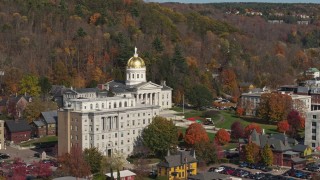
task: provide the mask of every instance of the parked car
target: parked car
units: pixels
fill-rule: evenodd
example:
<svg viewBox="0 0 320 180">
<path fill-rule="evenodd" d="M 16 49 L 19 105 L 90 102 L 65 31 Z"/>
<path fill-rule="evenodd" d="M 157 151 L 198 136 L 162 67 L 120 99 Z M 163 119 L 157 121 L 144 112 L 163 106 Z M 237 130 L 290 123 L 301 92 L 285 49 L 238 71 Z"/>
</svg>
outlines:
<svg viewBox="0 0 320 180">
<path fill-rule="evenodd" d="M 2 159 L 7 159 L 11 157 L 7 154 L 3 153 L 1 154 L 0 155 L 1 160 Z"/>
<path fill-rule="evenodd" d="M 266 166 L 262 166 L 261 168 L 260 166 L 260 170 L 264 172 L 268 172 L 272 171 L 272 168 Z"/>
<path fill-rule="evenodd" d="M 218 173 L 222 172 L 225 168 L 220 166 L 221 167 L 219 167 L 214 170 L 214 172 L 218 172 Z"/>
<path fill-rule="evenodd" d="M 209 168 L 208 172 L 215 172 L 216 167 L 212 167 L 210 168 Z"/>
<path fill-rule="evenodd" d="M 239 167 L 247 167 L 248 165 L 248 163 L 246 162 L 240 162 Z"/>
</svg>

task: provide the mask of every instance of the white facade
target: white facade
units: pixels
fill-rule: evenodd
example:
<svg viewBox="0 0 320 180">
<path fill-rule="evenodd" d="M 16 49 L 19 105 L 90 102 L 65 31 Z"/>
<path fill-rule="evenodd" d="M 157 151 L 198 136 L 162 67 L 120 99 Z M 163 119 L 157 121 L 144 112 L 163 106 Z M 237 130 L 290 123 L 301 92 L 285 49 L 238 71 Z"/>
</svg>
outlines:
<svg viewBox="0 0 320 180">
<path fill-rule="evenodd" d="M 313 148 L 316 148 L 320 146 L 320 111 L 310 111 L 312 112 L 308 112 L 307 115 L 305 123 L 305 140 L 304 144 L 307 145 L 308 145 Z"/>
<path fill-rule="evenodd" d="M 58 155 L 70 152 L 71 147 L 78 147 L 82 149 L 94 147 L 98 148 L 104 155 L 112 156 L 113 153 L 120 153 L 126 156 L 133 153 L 134 147 L 139 146 L 141 142 L 138 139 L 143 129 L 151 123 L 153 118 L 159 114 L 160 110 L 172 107 L 172 89 L 164 83 L 160 85 L 150 82 L 146 82 L 145 72 L 145 66 L 143 60 L 135 53 L 134 57 L 130 58 L 128 62 L 126 76 L 127 76 L 126 83 L 111 81 L 105 84 L 105 90 L 113 92 L 114 96 L 109 98 L 105 92 L 96 92 L 96 89 L 84 89 L 77 91 L 72 89 L 65 92 L 64 97 L 64 108 L 58 112 Z"/>
<path fill-rule="evenodd" d="M 241 95 L 240 106 L 245 109 L 245 115 L 254 116 L 256 116 L 257 111 L 260 101 L 262 93 L 263 94 L 267 92 L 259 92 L 257 93 L 244 93 Z M 291 94 L 287 94 L 292 97 L 293 106 L 292 108 L 298 111 L 302 114 L 304 115 L 308 112 L 311 111 L 311 96 L 303 95 Z"/>
</svg>

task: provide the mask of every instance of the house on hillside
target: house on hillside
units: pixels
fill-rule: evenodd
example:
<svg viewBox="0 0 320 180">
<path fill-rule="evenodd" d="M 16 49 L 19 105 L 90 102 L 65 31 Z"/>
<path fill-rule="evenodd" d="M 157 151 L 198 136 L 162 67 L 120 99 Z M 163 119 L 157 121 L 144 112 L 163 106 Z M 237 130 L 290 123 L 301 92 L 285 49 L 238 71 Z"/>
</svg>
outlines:
<svg viewBox="0 0 320 180">
<path fill-rule="evenodd" d="M 43 137 L 47 135 L 47 131 L 46 124 L 41 120 L 37 120 L 33 121 L 30 125 L 32 130 L 31 136 L 34 137 L 39 137 L 37 138 Z"/>
<path fill-rule="evenodd" d="M 320 77 L 320 71 L 316 68 L 310 68 L 305 71 L 305 75 L 308 77 L 315 78 Z"/>
<path fill-rule="evenodd" d="M 40 121 L 44 122 L 44 123 L 46 127 L 46 135 L 55 135 L 56 137 L 57 133 L 57 112 L 57 111 L 55 110 L 51 111 L 41 112 L 40 119 L 39 117 Z"/>
<path fill-rule="evenodd" d="M 20 143 L 20 142 L 29 140 L 31 136 L 31 128 L 26 120 L 22 119 L 18 119 L 20 120 L 6 120 L 5 123 L 5 138 L 7 141 L 11 141 L 13 143 Z"/>
<path fill-rule="evenodd" d="M 158 176 L 167 176 L 169 180 L 178 179 L 183 179 L 193 175 L 197 175 L 197 160 L 195 155 L 195 151 L 191 151 L 181 151 L 177 153 L 179 154 L 171 155 L 168 151 L 168 155 L 164 158 L 166 159 L 162 161 L 157 165 L 157 167 Z"/>
<path fill-rule="evenodd" d="M 20 95 L 18 96 L 13 96 L 9 97 L 6 104 L 6 108 L 8 115 L 14 118 L 14 119 L 18 119 L 22 117 L 22 115 L 28 103 L 32 102 L 32 97 L 24 95 Z"/>
<path fill-rule="evenodd" d="M 61 107 L 59 108 L 63 107 L 63 93 L 68 89 L 65 86 L 61 85 L 52 85 L 52 87 L 49 93 L 51 97 L 51 99 L 57 103 L 58 107 Z"/>
<path fill-rule="evenodd" d="M 285 134 L 276 134 L 272 135 L 260 134 L 254 129 L 251 134 L 247 139 L 239 139 L 239 145 L 240 159 L 245 160 L 245 155 L 242 149 L 246 144 L 251 143 L 249 142 L 254 143 L 260 147 L 260 149 L 264 148 L 264 146 L 268 145 L 272 149 L 273 155 L 273 165 L 293 167 L 302 167 L 306 164 L 307 160 L 305 157 L 311 154 L 311 152 L 307 150 L 305 151 L 306 153 L 302 156 L 300 151 L 300 147 L 296 145 L 298 145 L 298 143 L 295 139 L 287 137 Z M 293 147 L 295 147 L 296 146 L 295 150 Z"/>
<path fill-rule="evenodd" d="M 121 170 L 123 171 L 119 171 L 120 175 L 120 180 L 134 180 L 136 175 L 135 173 L 129 170 Z M 117 179 L 118 175 L 118 172 L 116 171 L 112 173 L 112 175 L 111 174 L 111 173 L 104 174 L 106 175 L 106 179 L 109 180 L 113 180 L 112 177 L 113 176 L 114 179 Z"/>
<path fill-rule="evenodd" d="M 310 157 L 312 153 L 312 148 L 310 146 L 301 144 L 296 144 L 298 145 L 293 146 L 292 150 L 295 152 L 298 152 L 300 155 L 300 157 L 310 158 Z"/>
</svg>

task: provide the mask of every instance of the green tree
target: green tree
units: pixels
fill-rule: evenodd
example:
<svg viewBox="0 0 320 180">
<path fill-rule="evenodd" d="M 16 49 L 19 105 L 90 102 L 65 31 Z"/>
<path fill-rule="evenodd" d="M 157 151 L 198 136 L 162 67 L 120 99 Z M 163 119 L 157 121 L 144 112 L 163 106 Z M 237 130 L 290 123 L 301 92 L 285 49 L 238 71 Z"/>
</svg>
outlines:
<svg viewBox="0 0 320 180">
<path fill-rule="evenodd" d="M 23 113 L 23 117 L 30 123 L 34 120 L 40 117 L 41 113 L 41 112 L 53 110 L 57 110 L 57 105 L 55 102 L 51 101 L 42 101 L 42 99 L 38 98 L 33 98 L 33 101 L 28 104 Z"/>
<path fill-rule="evenodd" d="M 160 38 L 158 37 L 156 37 L 152 44 L 153 44 L 153 48 L 158 52 L 162 52 L 164 50 L 164 46 Z"/>
<path fill-rule="evenodd" d="M 164 157 L 166 154 L 167 150 L 173 147 L 175 147 L 178 143 L 177 128 L 173 123 L 172 121 L 162 117 L 155 117 L 150 125 L 149 125 L 143 130 L 142 134 L 142 138 L 144 145 L 148 147 L 154 153 L 160 157 Z"/>
<path fill-rule="evenodd" d="M 187 92 L 187 98 L 191 104 L 199 108 L 203 106 L 207 106 L 211 105 L 212 101 L 212 95 L 208 88 L 206 86 L 200 85 L 196 85 L 188 91 Z"/>
<path fill-rule="evenodd" d="M 218 148 L 215 147 L 213 143 L 211 143 L 208 141 L 201 141 L 197 143 L 196 143 L 194 147 L 197 157 L 198 160 L 206 162 L 208 164 L 213 164 L 218 162 L 218 151 L 217 153 Z"/>
<path fill-rule="evenodd" d="M 26 75 L 28 76 L 24 76 L 20 82 L 20 88 L 19 93 L 22 94 L 26 93 L 34 97 L 35 97 L 39 96 L 41 91 L 41 87 L 39 86 L 39 82 L 38 77 L 31 75 Z"/>
<path fill-rule="evenodd" d="M 84 151 L 84 157 L 86 161 L 89 165 L 91 169 L 91 173 L 95 174 L 101 171 L 101 161 L 103 156 L 102 155 L 100 151 L 96 148 L 91 148 L 87 149 L 87 147 Z"/>
<path fill-rule="evenodd" d="M 47 94 L 48 94 L 52 87 L 52 86 L 48 78 L 48 77 L 43 76 L 39 78 L 39 86 L 40 84 L 42 94 L 46 95 Z"/>
<path fill-rule="evenodd" d="M 269 145 L 267 143 L 262 150 L 261 153 L 261 159 L 264 164 L 270 166 L 273 164 L 273 153 Z"/>
</svg>

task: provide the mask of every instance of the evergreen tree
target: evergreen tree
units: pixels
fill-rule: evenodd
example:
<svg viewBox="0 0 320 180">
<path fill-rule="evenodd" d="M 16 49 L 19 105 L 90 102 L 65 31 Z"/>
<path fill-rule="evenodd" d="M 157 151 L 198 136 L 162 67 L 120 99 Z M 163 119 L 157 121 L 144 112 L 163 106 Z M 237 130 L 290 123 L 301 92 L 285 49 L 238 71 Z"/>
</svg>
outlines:
<svg viewBox="0 0 320 180">
<path fill-rule="evenodd" d="M 262 150 L 261 153 L 262 162 L 266 165 L 271 166 L 273 163 L 273 153 L 269 145 L 267 143 Z"/>
</svg>

